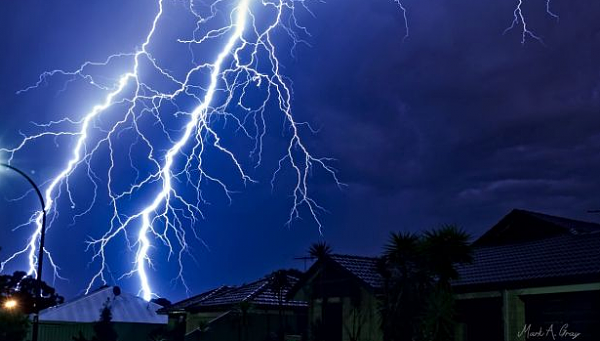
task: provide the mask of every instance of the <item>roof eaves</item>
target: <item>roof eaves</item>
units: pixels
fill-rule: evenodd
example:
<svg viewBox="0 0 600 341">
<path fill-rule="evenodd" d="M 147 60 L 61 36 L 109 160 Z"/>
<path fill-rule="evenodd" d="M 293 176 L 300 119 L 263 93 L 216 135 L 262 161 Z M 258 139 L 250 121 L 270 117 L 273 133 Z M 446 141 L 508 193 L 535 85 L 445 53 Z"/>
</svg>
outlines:
<svg viewBox="0 0 600 341">
<path fill-rule="evenodd" d="M 162 314 L 175 313 L 182 313 L 187 311 L 187 309 L 191 307 L 217 295 L 228 289 L 231 289 L 232 287 L 226 285 L 222 285 L 214 289 L 209 290 L 194 296 L 175 303 L 170 306 L 159 309 L 158 313 Z"/>
</svg>

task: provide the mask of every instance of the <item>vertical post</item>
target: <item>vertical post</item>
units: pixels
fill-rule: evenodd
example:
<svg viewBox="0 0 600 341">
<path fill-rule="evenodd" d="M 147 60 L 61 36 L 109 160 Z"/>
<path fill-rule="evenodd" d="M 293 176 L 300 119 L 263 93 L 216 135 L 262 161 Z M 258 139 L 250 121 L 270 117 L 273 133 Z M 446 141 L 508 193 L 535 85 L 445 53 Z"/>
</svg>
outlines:
<svg viewBox="0 0 600 341">
<path fill-rule="evenodd" d="M 502 303 L 503 321 L 503 329 L 504 341 L 511 341 L 510 332 L 510 302 L 508 292 L 507 290 L 503 290 L 502 293 L 502 297 L 503 305 Z"/>
<path fill-rule="evenodd" d="M 517 291 L 507 290 L 503 290 L 502 294 L 503 302 L 503 313 L 504 335 L 504 340 L 508 341 L 521 340 L 527 339 L 523 334 L 519 338 L 519 333 L 525 326 L 525 306 L 523 301 L 519 296 Z"/>
<path fill-rule="evenodd" d="M 37 263 L 36 281 L 37 283 L 37 293 L 34 305 L 33 329 L 32 332 L 32 341 L 37 341 L 39 332 L 39 316 L 42 293 L 42 276 L 44 248 L 46 225 L 46 209 L 43 196 L 40 190 L 33 180 L 24 172 L 8 164 L 0 163 L 0 166 L 7 168 L 14 171 L 26 179 L 34 189 L 37 195 L 41 205 L 42 222 L 41 227 L 39 249 Z"/>
</svg>

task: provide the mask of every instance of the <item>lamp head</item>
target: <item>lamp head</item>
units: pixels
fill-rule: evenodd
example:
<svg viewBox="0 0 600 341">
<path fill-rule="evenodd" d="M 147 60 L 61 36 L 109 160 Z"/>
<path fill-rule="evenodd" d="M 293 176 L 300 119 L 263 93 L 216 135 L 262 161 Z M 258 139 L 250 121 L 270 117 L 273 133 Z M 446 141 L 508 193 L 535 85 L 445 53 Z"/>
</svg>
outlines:
<svg viewBox="0 0 600 341">
<path fill-rule="evenodd" d="M 11 310 L 15 309 L 18 305 L 18 303 L 15 299 L 9 298 L 3 303 L 3 307 L 6 309 Z"/>
</svg>

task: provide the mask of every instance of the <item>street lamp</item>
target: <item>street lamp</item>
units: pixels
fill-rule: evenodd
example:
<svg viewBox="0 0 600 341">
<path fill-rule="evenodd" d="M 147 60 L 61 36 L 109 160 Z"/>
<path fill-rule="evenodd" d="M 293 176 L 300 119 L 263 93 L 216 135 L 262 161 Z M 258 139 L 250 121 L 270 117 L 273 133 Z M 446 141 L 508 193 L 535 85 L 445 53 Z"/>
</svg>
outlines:
<svg viewBox="0 0 600 341">
<path fill-rule="evenodd" d="M 18 306 L 18 302 L 16 300 L 12 299 L 9 299 L 5 301 L 3 305 L 5 309 L 10 310 L 12 310 Z"/>
<path fill-rule="evenodd" d="M 42 296 L 42 280 L 41 280 L 44 250 L 44 246 L 46 226 L 46 210 L 43 196 L 40 190 L 33 180 L 24 172 L 8 164 L 0 163 L 0 166 L 7 168 L 17 173 L 26 179 L 34 189 L 38 196 L 41 206 L 42 218 L 42 222 L 40 234 L 39 255 L 38 253 L 36 278 L 37 286 L 37 296 L 34 305 L 34 312 L 32 336 L 32 341 L 37 341 L 39 332 L 39 308 Z M 13 304 L 17 304 L 15 300 Z"/>
</svg>

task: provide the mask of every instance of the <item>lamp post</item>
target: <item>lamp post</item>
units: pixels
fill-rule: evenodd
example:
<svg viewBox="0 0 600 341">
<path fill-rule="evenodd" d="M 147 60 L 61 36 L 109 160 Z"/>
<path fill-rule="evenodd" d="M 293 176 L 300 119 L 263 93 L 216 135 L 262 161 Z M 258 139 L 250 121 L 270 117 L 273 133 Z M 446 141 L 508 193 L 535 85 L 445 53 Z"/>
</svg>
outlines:
<svg viewBox="0 0 600 341">
<path fill-rule="evenodd" d="M 34 305 L 34 312 L 32 336 L 32 341 L 37 341 L 39 332 L 39 315 L 42 292 L 42 281 L 41 279 L 43 264 L 44 247 L 46 224 L 46 210 L 43 196 L 40 190 L 33 180 L 24 172 L 10 165 L 4 163 L 0 163 L 0 166 L 7 168 L 17 173 L 26 179 L 34 189 L 38 196 L 41 206 L 42 218 L 42 222 L 40 234 L 39 253 L 38 255 L 36 279 L 37 285 L 37 294 Z"/>
</svg>

